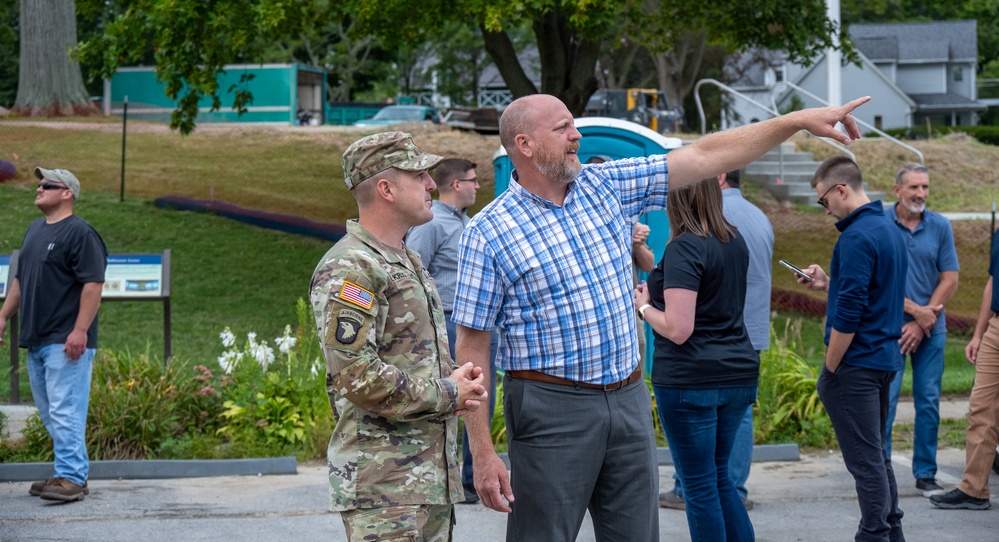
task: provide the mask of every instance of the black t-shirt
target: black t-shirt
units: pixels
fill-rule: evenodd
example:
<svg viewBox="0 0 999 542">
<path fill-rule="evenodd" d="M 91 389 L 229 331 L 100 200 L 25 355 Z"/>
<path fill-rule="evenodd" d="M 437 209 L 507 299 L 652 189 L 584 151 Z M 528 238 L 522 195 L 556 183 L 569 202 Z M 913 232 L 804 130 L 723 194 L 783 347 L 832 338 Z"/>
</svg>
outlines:
<svg viewBox="0 0 999 542">
<path fill-rule="evenodd" d="M 83 284 L 104 281 L 108 250 L 100 236 L 85 220 L 72 215 L 54 224 L 47 224 L 42 217 L 30 225 L 24 237 L 18 261 L 16 277 L 19 281 L 21 298 L 20 303 L 21 324 L 20 347 L 33 347 L 64 343 L 74 328 L 79 311 Z M 88 331 L 87 348 L 97 348 L 98 321 L 96 316 Z"/>
<path fill-rule="evenodd" d="M 757 386 L 759 371 L 759 358 L 750 341 L 743 319 L 749 253 L 745 240 L 737 235 L 724 244 L 713 236 L 701 237 L 688 232 L 680 235 L 667 245 L 663 258 L 649 276 L 648 283 L 653 305 L 662 311 L 664 307 L 663 291 L 670 288 L 680 288 L 697 292 L 693 333 L 683 344 L 679 345 L 655 333 L 652 379 L 654 386 L 694 389 Z"/>
</svg>

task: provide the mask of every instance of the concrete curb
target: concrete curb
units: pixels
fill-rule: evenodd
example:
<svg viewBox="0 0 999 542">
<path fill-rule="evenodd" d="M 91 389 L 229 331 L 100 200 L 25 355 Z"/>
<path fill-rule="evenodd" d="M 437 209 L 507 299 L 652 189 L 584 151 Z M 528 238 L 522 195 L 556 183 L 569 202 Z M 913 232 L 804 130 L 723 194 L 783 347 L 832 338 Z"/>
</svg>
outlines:
<svg viewBox="0 0 999 542">
<path fill-rule="evenodd" d="M 752 458 L 752 462 L 785 461 L 800 461 L 799 449 L 797 444 L 792 443 L 790 444 L 760 445 L 754 445 Z M 668 448 L 657 448 L 658 466 L 670 466 L 674 464 Z"/>
<path fill-rule="evenodd" d="M 147 460 L 91 461 L 90 480 L 127 479 L 160 479 L 226 476 L 281 475 L 298 474 L 295 456 L 225 460 Z M 48 478 L 53 474 L 53 463 L 9 463 L 0 465 L 0 482 L 30 481 Z M 801 461 L 797 444 L 754 445 L 753 462 L 780 461 Z M 657 448 L 658 466 L 673 465 L 672 458 L 668 448 Z M 499 454 L 509 469 L 507 453 Z"/>
<path fill-rule="evenodd" d="M 297 474 L 296 460 L 294 455 L 276 458 L 264 458 L 221 460 L 134 460 L 112 461 L 92 461 L 90 465 L 90 479 L 95 480 L 124 479 L 159 479 L 224 476 L 284 475 Z M 45 479 L 52 476 L 54 471 L 52 463 L 9 463 L 0 465 L 0 482 L 9 481 L 29 481 Z"/>
</svg>

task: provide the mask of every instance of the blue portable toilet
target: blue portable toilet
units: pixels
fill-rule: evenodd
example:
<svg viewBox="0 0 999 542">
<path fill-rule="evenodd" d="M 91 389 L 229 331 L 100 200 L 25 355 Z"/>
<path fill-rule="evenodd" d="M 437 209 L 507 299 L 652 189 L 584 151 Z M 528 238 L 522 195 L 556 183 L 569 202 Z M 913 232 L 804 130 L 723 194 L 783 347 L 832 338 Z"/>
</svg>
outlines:
<svg viewBox="0 0 999 542">
<path fill-rule="evenodd" d="M 635 157 L 663 154 L 681 147 L 682 141 L 678 138 L 666 137 L 648 128 L 625 120 L 602 117 L 585 117 L 575 119 L 575 126 L 582 135 L 578 154 L 580 161 L 584 163 L 594 156 L 608 157 L 612 160 Z M 651 227 L 648 244 L 655 254 L 657 262 L 661 259 L 669 236 L 669 222 L 665 211 L 653 211 L 640 217 L 640 221 Z M 495 195 L 499 195 L 507 188 L 513 171 L 513 166 L 502 145 L 493 157 L 495 173 Z M 643 324 L 646 338 L 646 372 L 651 370 L 653 339 L 651 328 Z M 645 273 L 641 273 L 643 280 Z"/>
</svg>

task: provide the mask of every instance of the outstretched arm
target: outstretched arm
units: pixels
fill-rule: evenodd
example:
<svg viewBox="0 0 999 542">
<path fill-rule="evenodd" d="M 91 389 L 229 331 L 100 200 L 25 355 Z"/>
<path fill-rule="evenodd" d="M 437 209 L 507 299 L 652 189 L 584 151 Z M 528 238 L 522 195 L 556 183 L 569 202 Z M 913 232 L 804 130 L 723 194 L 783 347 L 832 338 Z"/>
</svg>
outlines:
<svg viewBox="0 0 999 542">
<path fill-rule="evenodd" d="M 845 145 L 860 137 L 860 131 L 851 114 L 856 108 L 870 100 L 869 96 L 851 101 L 845 105 L 801 110 L 768 120 L 711 134 L 690 145 L 671 152 L 668 156 L 670 188 L 676 188 L 729 171 L 744 167 L 799 131 L 806 130 L 815 136 L 831 138 Z M 836 125 L 843 123 L 846 133 L 838 131 Z"/>
</svg>

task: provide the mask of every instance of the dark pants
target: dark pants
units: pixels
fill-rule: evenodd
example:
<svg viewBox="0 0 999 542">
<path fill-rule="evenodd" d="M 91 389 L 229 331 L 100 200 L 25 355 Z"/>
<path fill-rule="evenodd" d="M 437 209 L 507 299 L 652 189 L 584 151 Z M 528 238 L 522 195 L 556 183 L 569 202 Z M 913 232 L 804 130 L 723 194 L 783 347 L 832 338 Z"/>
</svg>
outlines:
<svg viewBox="0 0 999 542">
<path fill-rule="evenodd" d="M 643 380 L 617 390 L 607 391 L 521 380 L 506 376 L 504 380 L 504 401 L 512 476 L 511 482 L 515 498 L 508 520 L 506 541 L 571 542 L 576 540 L 585 513 L 589 509 L 597 542 L 656 542 L 659 538 L 657 498 L 658 473 L 653 432 L 650 394 Z"/>
<path fill-rule="evenodd" d="M 861 514 L 861 518 L 855 541 L 904 541 L 901 521 L 904 513 L 898 508 L 897 486 L 890 458 L 886 452 L 886 421 L 888 416 L 890 387 L 896 372 L 875 370 L 851 366 L 843 363 L 834 374 L 824 367 L 817 383 L 817 390 L 833 425 L 846 467 L 855 480 Z"/>
<path fill-rule="evenodd" d="M 467 431 L 462 422 L 462 451 L 463 455 L 462 472 L 462 484 L 467 492 L 475 493 L 474 482 L 473 460 L 468 441 Z M 495 361 L 498 345 L 498 333 L 493 332 L 490 349 L 489 377 L 490 381 L 489 398 L 489 421 L 493 419 L 495 407 L 496 373 Z M 456 326 L 451 319 L 451 312 L 445 312 L 446 330 L 448 337 L 450 354 L 457 363 L 458 361 L 455 357 L 456 335 Z"/>
</svg>

